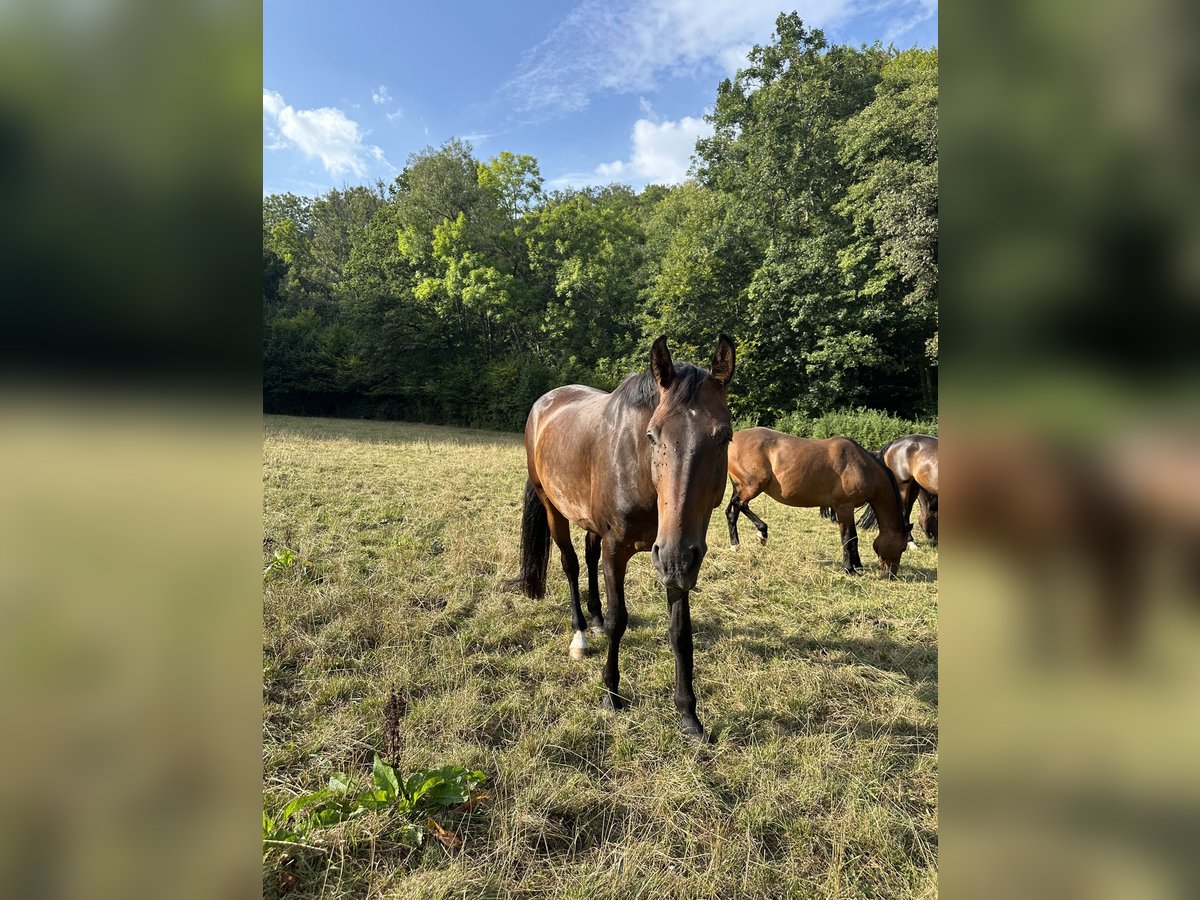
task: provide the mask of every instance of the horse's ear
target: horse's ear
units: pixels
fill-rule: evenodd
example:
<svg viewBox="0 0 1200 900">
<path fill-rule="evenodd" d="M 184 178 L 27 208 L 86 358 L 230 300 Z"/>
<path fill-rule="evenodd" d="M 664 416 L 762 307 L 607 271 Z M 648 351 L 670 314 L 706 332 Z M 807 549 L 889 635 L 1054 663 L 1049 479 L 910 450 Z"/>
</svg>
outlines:
<svg viewBox="0 0 1200 900">
<path fill-rule="evenodd" d="M 710 368 L 712 377 L 723 387 L 727 388 L 731 381 L 735 370 L 735 348 L 732 340 L 728 335 L 720 334 Z"/>
<path fill-rule="evenodd" d="M 675 369 L 665 336 L 660 336 L 654 343 L 651 351 L 650 368 L 654 378 L 662 389 L 668 389 L 675 378 Z"/>
</svg>

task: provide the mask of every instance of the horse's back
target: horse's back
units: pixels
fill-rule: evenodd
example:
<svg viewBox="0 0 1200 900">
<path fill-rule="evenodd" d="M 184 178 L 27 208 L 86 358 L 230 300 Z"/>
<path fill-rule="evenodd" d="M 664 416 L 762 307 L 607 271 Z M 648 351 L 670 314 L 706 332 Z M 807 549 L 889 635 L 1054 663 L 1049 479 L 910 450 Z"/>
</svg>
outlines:
<svg viewBox="0 0 1200 900">
<path fill-rule="evenodd" d="M 736 481 L 747 489 L 746 494 L 764 493 L 782 503 L 801 507 L 830 505 L 840 488 L 856 494 L 864 490 L 857 477 L 856 460 L 864 453 L 853 441 L 839 437 L 820 439 L 803 438 L 766 428 L 757 427 L 736 432 L 730 454 L 730 471 Z"/>
<path fill-rule="evenodd" d="M 927 435 L 913 434 L 896 440 L 884 450 L 884 462 L 895 473 L 898 480 L 904 483 L 913 480 L 932 494 L 938 494 L 938 438 Z"/>
</svg>

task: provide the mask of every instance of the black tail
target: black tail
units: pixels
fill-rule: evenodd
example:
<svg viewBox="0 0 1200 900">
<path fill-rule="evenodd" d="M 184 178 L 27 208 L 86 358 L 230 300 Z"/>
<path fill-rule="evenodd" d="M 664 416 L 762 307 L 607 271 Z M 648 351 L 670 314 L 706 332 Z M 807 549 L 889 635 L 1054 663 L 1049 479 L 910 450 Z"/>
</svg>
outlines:
<svg viewBox="0 0 1200 900">
<path fill-rule="evenodd" d="M 521 570 L 518 576 L 505 582 L 507 587 L 520 590 L 527 598 L 536 599 L 544 596 L 546 575 L 550 548 L 550 533 L 546 510 L 531 482 L 527 481 L 522 515 L 521 536 Z"/>
<path fill-rule="evenodd" d="M 834 509 L 827 507 L 819 507 L 819 515 L 823 518 L 830 519 L 828 520 L 837 522 L 837 515 Z"/>
<path fill-rule="evenodd" d="M 860 515 L 857 521 L 857 527 L 861 529 L 867 529 L 875 527 L 877 521 L 874 509 L 870 504 L 867 504 Z"/>
</svg>

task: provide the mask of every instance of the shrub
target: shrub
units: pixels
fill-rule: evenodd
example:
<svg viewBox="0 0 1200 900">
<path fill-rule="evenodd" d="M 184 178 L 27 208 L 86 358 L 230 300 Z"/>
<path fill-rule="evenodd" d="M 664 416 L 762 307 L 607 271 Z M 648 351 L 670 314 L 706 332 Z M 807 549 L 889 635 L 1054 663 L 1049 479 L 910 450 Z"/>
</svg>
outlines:
<svg viewBox="0 0 1200 900">
<path fill-rule="evenodd" d="M 861 408 L 837 410 L 826 413 L 815 419 L 809 419 L 798 413 L 792 413 L 782 416 L 773 426 L 777 430 L 803 437 L 819 439 L 835 436 L 844 436 L 853 439 L 869 450 L 878 450 L 896 438 L 918 433 L 938 436 L 938 423 L 937 419 L 923 420 L 908 420 L 880 411 Z"/>
</svg>

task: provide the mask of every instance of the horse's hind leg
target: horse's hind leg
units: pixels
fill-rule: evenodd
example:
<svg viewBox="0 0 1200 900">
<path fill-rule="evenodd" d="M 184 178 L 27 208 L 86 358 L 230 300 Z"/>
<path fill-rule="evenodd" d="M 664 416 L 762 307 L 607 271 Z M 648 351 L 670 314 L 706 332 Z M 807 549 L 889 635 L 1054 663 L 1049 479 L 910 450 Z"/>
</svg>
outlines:
<svg viewBox="0 0 1200 900">
<path fill-rule="evenodd" d="M 843 568 L 849 574 L 854 574 L 863 567 L 858 550 L 858 539 L 854 516 L 854 505 L 845 505 L 837 507 L 836 511 L 841 535 L 843 554 Z"/>
<path fill-rule="evenodd" d="M 768 536 L 768 527 L 766 523 L 751 510 L 747 501 L 739 501 L 739 508 L 755 526 L 759 533 L 761 543 L 766 544 Z"/>
<path fill-rule="evenodd" d="M 569 520 L 552 506 L 546 503 L 551 536 L 560 551 L 562 567 L 569 583 L 572 607 L 573 637 L 570 646 L 570 656 L 574 659 L 582 659 L 588 646 L 584 633 L 587 626 L 582 611 L 579 584 L 580 567 L 577 554 L 571 541 Z"/>
<path fill-rule="evenodd" d="M 601 608 L 598 578 L 598 564 L 601 556 L 602 542 L 601 536 L 587 532 L 585 538 L 585 559 L 588 572 L 588 593 L 587 602 L 588 612 L 591 618 L 591 631 L 595 634 L 602 634 L 604 630 L 604 619 Z"/>
<path fill-rule="evenodd" d="M 919 524 L 928 539 L 936 546 L 938 539 L 938 516 L 933 499 L 923 487 L 918 494 L 920 506 Z"/>
</svg>

